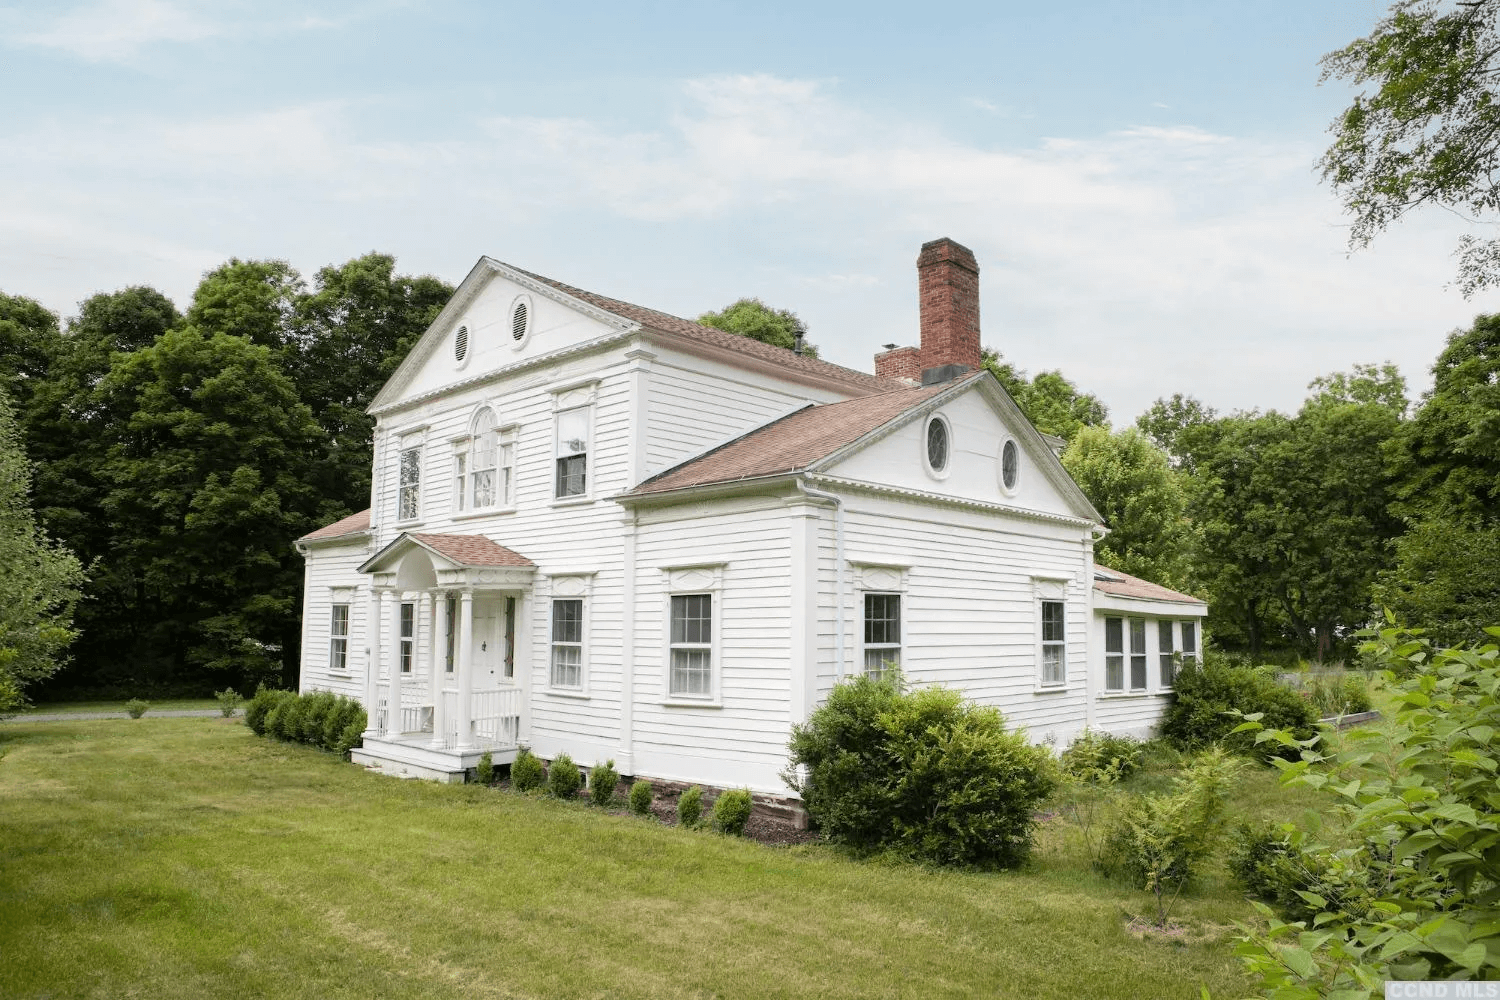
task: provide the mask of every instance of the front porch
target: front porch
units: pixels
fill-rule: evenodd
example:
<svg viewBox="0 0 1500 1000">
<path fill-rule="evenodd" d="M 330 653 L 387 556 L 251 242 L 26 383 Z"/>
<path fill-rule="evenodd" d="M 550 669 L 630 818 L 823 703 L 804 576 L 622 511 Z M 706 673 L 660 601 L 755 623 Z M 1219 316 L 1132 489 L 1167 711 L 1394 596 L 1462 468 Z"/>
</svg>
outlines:
<svg viewBox="0 0 1500 1000">
<path fill-rule="evenodd" d="M 512 762 L 528 728 L 526 669 L 517 668 L 530 660 L 522 622 L 534 565 L 482 536 L 402 535 L 360 568 L 373 576 L 370 620 L 382 625 L 371 644 L 364 699 L 368 721 L 362 747 L 350 755 L 355 762 L 390 775 L 458 783 L 487 751 L 497 765 Z"/>
</svg>

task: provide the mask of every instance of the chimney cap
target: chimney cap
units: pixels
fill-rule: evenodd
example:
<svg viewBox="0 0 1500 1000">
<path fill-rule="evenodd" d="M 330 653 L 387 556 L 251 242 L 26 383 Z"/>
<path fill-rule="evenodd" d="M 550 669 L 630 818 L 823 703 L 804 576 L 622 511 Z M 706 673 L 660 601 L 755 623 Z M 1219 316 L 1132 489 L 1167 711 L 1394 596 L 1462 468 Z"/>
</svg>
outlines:
<svg viewBox="0 0 1500 1000">
<path fill-rule="evenodd" d="M 899 345 L 895 343 L 888 343 L 881 346 L 886 350 L 893 350 L 897 349 Z"/>
</svg>

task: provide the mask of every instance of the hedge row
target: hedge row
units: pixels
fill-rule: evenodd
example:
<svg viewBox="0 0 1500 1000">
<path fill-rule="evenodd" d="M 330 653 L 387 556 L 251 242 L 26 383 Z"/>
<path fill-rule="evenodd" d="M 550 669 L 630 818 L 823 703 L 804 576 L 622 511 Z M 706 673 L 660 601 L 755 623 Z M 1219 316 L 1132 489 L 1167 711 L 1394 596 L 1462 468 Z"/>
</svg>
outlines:
<svg viewBox="0 0 1500 1000">
<path fill-rule="evenodd" d="M 304 743 L 337 753 L 343 753 L 360 746 L 367 723 L 366 713 L 359 701 L 328 692 L 314 692 L 305 694 L 260 688 L 245 706 L 245 723 L 258 735 Z"/>
</svg>

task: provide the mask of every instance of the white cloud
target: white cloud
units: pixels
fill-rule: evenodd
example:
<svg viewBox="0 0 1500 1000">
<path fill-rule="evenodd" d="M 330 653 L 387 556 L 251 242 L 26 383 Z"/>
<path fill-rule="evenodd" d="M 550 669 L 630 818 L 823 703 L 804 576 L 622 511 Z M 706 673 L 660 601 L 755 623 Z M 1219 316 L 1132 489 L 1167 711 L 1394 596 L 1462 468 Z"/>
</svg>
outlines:
<svg viewBox="0 0 1500 1000">
<path fill-rule="evenodd" d="M 161 0 L 101 0 L 91 6 L 77 8 L 55 19 L 44 29 L 20 34 L 16 40 L 24 44 L 61 49 L 90 61 L 130 61 L 145 47 L 160 42 L 194 42 L 220 34 L 222 27 L 181 6 Z"/>
<path fill-rule="evenodd" d="M 812 325 L 825 358 L 864 368 L 880 343 L 916 340 L 913 262 L 920 241 L 947 234 L 974 247 L 982 265 L 986 340 L 1027 369 L 1060 368 L 1128 419 L 1158 395 L 1190 391 L 1219 406 L 1295 406 L 1311 377 L 1361 361 L 1397 360 L 1417 384 L 1447 331 L 1480 308 L 1441 290 L 1450 270 L 1451 223 L 1419 219 L 1353 259 L 1346 258 L 1337 206 L 1312 174 L 1316 145 L 1219 135 L 1188 126 L 1130 128 L 1092 137 L 1059 137 L 1022 148 L 992 148 L 961 141 L 923 122 L 895 120 L 844 103 L 830 83 L 751 75 L 690 80 L 655 129 L 621 130 L 582 118 L 502 117 L 422 143 L 359 132 L 349 106 L 330 102 L 190 121 L 67 121 L 0 147 L 0 175 L 16 178 L 8 199 L 50 219 L 86 272 L 90 244 L 116 253 L 131 232 L 164 263 L 260 253 L 324 264 L 347 247 L 439 247 L 444 268 L 462 267 L 487 251 L 531 267 L 560 261 L 559 279 L 597 246 L 601 227 L 629 241 L 620 266 L 641 262 L 636 276 L 671 271 L 686 313 L 751 293 L 796 310 Z M 0 224 L 0 261 L 25 260 L 26 233 Z M 677 239 L 697 232 L 724 254 L 684 258 Z M 772 242 L 752 253 L 734 245 L 745 231 Z M 642 300 L 651 292 L 613 283 L 601 290 Z M 46 288 L 64 278 L 36 259 Z"/>
</svg>

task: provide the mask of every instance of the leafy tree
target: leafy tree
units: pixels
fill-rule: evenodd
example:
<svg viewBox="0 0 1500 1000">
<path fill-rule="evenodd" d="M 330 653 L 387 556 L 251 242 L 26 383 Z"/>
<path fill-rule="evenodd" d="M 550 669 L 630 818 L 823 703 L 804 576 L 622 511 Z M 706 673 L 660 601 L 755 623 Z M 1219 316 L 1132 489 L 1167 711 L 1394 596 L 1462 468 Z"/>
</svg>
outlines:
<svg viewBox="0 0 1500 1000">
<path fill-rule="evenodd" d="M 1202 431 L 1216 419 L 1218 413 L 1195 398 L 1177 393 L 1169 399 L 1159 398 L 1136 421 L 1136 427 L 1150 439 L 1153 444 L 1167 454 L 1175 467 L 1191 470 L 1196 449 L 1202 446 Z"/>
<path fill-rule="evenodd" d="M 207 334 L 220 333 L 242 337 L 280 353 L 296 353 L 299 339 L 294 317 L 299 303 L 306 293 L 306 286 L 299 272 L 285 261 L 246 261 L 232 259 L 206 274 L 196 290 L 186 320 Z"/>
<path fill-rule="evenodd" d="M 13 710 L 23 703 L 26 688 L 54 673 L 61 666 L 63 654 L 74 635 L 71 616 L 85 575 L 76 558 L 37 527 L 28 498 L 31 468 L 23 450 L 12 407 L 4 391 L 0 389 L 0 713 Z"/>
<path fill-rule="evenodd" d="M 1378 404 L 1386 407 L 1399 417 L 1404 417 L 1409 406 L 1405 379 L 1394 364 L 1388 362 L 1381 365 L 1355 363 L 1350 372 L 1337 372 L 1316 378 L 1308 386 L 1317 399 L 1327 402 L 1354 404 Z"/>
<path fill-rule="evenodd" d="M 1061 462 L 1105 520 L 1111 532 L 1095 546 L 1096 558 L 1106 565 L 1174 588 L 1186 584 L 1189 527 L 1185 518 L 1186 495 L 1177 475 L 1168 465 L 1167 456 L 1134 427 L 1114 434 L 1107 427 L 1081 427 L 1063 453 Z"/>
<path fill-rule="evenodd" d="M 717 312 L 705 312 L 696 319 L 701 324 L 744 336 L 775 346 L 792 349 L 795 343 L 796 332 L 803 327 L 799 318 L 791 311 L 771 308 L 758 298 L 742 298 Z M 804 343 L 803 354 L 812 357 L 818 357 L 817 347 Z"/>
<path fill-rule="evenodd" d="M 106 489 L 102 503 L 115 537 L 101 565 L 100 585 L 131 612 L 127 621 L 131 642 L 116 653 L 129 664 L 153 666 L 155 675 L 179 678 L 206 670 L 245 687 L 295 663 L 301 567 L 290 543 L 314 525 L 321 503 L 310 474 L 323 446 L 322 433 L 268 349 L 237 336 L 208 334 L 190 325 L 165 333 L 151 346 L 122 357 L 99 388 L 109 411 L 129 415 L 111 439 L 100 475 Z"/>
<path fill-rule="evenodd" d="M 1372 87 L 1372 92 L 1360 92 L 1330 128 L 1334 140 L 1320 161 L 1323 177 L 1333 186 L 1354 218 L 1350 236 L 1350 248 L 1362 247 L 1413 209 L 1434 204 L 1478 219 L 1500 208 L 1500 46 L 1496 0 L 1399 0 L 1369 35 L 1323 57 L 1323 80 L 1340 79 Z M 1500 281 L 1500 241 L 1464 237 L 1460 241 L 1459 285 L 1466 296 Z"/>
<path fill-rule="evenodd" d="M 1069 380 L 1058 371 L 1044 371 L 1029 380 L 1023 370 L 1016 369 L 996 351 L 986 349 L 982 351 L 982 365 L 995 376 L 1035 427 L 1044 433 L 1070 439 L 1085 426 L 1108 426 L 1108 408 L 1095 396 L 1082 392 Z"/>
<path fill-rule="evenodd" d="M 1452 335 L 1433 368 L 1434 386 L 1387 451 L 1396 483 L 1393 511 L 1404 519 L 1408 531 L 1397 541 L 1395 566 L 1383 575 L 1375 597 L 1408 625 L 1425 628 L 1437 642 L 1452 645 L 1474 640 L 1484 627 L 1500 620 L 1500 316 L 1479 316 L 1470 330 Z"/>
<path fill-rule="evenodd" d="M 6 392 L 17 410 L 25 411 L 35 388 L 49 377 L 52 365 L 61 347 L 57 316 L 33 300 L 0 292 L 0 391 Z"/>
</svg>

